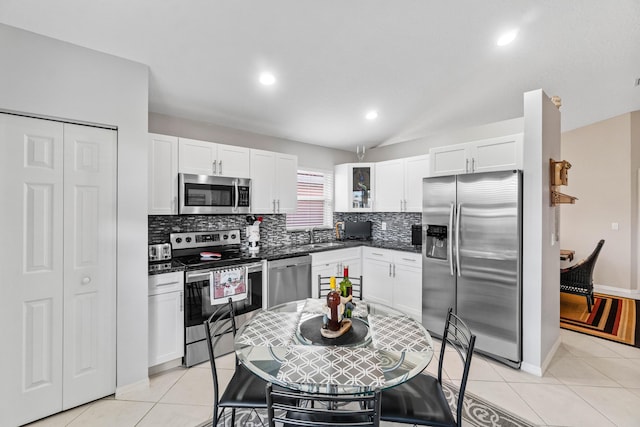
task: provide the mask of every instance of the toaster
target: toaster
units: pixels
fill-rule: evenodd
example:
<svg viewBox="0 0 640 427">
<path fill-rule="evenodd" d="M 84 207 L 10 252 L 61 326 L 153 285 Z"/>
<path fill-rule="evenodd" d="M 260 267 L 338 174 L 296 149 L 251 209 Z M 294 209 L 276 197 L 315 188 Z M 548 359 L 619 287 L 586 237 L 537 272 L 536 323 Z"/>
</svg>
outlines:
<svg viewBox="0 0 640 427">
<path fill-rule="evenodd" d="M 171 250 L 172 248 L 170 243 L 164 243 L 160 244 L 153 244 L 148 246 L 149 261 L 155 261 L 168 260 L 172 258 Z"/>
</svg>

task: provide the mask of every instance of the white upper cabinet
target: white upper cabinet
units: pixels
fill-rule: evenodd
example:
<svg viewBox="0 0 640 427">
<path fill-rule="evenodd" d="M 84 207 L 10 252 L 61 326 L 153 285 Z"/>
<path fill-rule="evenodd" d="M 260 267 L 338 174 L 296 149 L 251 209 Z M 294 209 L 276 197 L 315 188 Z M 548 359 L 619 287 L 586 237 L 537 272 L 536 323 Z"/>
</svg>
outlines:
<svg viewBox="0 0 640 427">
<path fill-rule="evenodd" d="M 436 176 L 493 171 L 499 170 L 522 169 L 522 153 L 523 133 L 518 134 L 499 137 L 430 149 L 431 176 Z"/>
<path fill-rule="evenodd" d="M 178 169 L 180 173 L 196 174 L 242 178 L 250 178 L 250 149 L 245 147 L 240 147 L 204 141 L 183 138 L 179 138 L 179 164 Z"/>
<path fill-rule="evenodd" d="M 250 177 L 252 182 L 251 197 L 251 211 L 255 213 L 294 213 L 297 206 L 297 156 L 261 150 L 250 149 L 251 169 Z"/>
<path fill-rule="evenodd" d="M 335 211 L 340 212 L 368 212 L 373 211 L 375 188 L 375 163 L 349 163 L 334 166 L 334 191 Z"/>
<path fill-rule="evenodd" d="M 375 199 L 374 210 L 378 212 L 422 212 L 422 178 L 429 176 L 429 155 L 412 157 L 381 162 L 376 163 Z"/>
<path fill-rule="evenodd" d="M 177 214 L 177 202 L 178 182 L 177 178 L 178 170 L 178 137 L 153 134 L 149 134 L 148 197 L 148 215 L 170 215 Z"/>
</svg>

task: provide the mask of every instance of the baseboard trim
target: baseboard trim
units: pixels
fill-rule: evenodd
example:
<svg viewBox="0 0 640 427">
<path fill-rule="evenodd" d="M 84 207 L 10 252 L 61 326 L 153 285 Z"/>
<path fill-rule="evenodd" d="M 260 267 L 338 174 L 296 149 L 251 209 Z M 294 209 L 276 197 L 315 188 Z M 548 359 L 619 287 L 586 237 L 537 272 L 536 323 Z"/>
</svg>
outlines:
<svg viewBox="0 0 640 427">
<path fill-rule="evenodd" d="M 547 369 L 560 346 L 562 342 L 560 334 L 540 367 L 527 362 L 522 362 L 520 369 L 526 372 L 537 376 L 542 377 L 544 373 Z"/>
<path fill-rule="evenodd" d="M 640 300 L 640 290 L 633 290 L 610 286 L 594 284 L 594 292 L 626 298 Z"/>
<path fill-rule="evenodd" d="M 136 390 L 148 389 L 150 384 L 148 376 L 147 378 L 141 380 L 134 383 L 129 384 L 122 386 L 116 387 L 115 395 L 116 399 L 123 394 Z"/>
</svg>

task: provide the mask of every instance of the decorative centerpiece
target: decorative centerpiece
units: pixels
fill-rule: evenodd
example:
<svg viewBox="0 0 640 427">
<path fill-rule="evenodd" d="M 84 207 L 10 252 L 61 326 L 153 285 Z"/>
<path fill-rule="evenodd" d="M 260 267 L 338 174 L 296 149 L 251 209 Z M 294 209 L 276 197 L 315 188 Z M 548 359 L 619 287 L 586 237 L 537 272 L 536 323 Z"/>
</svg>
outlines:
<svg viewBox="0 0 640 427">
<path fill-rule="evenodd" d="M 327 302 L 324 308 L 325 313 L 323 317 L 323 325 L 321 329 L 322 336 L 326 338 L 336 338 L 343 335 L 345 333 L 351 328 L 352 320 L 344 318 L 346 304 L 351 303 L 352 296 L 344 297 L 336 290 L 336 277 L 330 277 L 330 291 L 327 295 Z"/>
</svg>

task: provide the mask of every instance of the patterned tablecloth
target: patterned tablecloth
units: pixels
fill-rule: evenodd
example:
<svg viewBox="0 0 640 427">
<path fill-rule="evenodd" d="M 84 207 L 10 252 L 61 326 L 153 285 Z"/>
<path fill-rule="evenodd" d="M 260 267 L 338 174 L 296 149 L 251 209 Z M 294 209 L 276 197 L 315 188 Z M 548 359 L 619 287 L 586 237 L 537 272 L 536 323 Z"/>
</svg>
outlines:
<svg viewBox="0 0 640 427">
<path fill-rule="evenodd" d="M 365 389 L 390 387 L 401 383 L 418 374 L 427 366 L 433 355 L 432 341 L 427 331 L 416 321 L 386 306 L 358 301 L 354 315 L 368 324 L 370 337 L 362 346 L 348 347 L 332 345 L 309 345 L 299 335 L 300 323 L 322 313 L 323 299 L 307 299 L 260 312 L 241 328 L 236 338 L 236 352 L 241 362 L 249 369 L 266 380 L 289 387 L 310 390 L 318 386 L 328 386 L 336 393 Z M 266 371 L 260 367 L 265 366 L 264 362 L 277 363 L 277 370 Z"/>
</svg>

